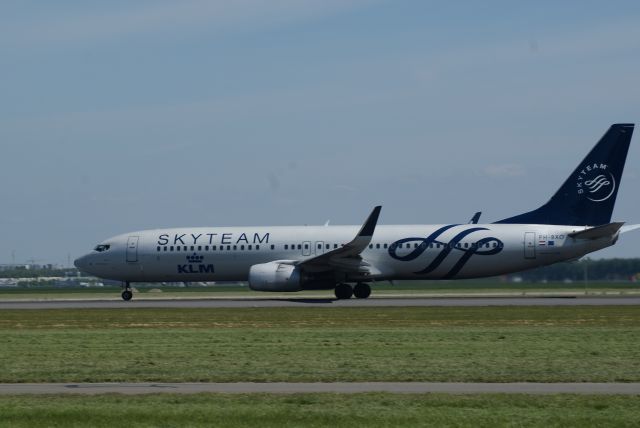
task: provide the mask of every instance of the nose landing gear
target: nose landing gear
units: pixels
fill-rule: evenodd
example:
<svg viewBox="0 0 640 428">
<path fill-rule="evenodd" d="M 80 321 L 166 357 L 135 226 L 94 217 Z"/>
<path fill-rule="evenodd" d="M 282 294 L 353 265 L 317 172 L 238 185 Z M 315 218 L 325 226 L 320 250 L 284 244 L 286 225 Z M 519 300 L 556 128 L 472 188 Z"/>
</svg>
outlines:
<svg viewBox="0 0 640 428">
<path fill-rule="evenodd" d="M 121 295 L 121 296 L 124 301 L 129 301 L 132 299 L 133 295 L 129 282 L 125 282 L 124 289 Z"/>
</svg>

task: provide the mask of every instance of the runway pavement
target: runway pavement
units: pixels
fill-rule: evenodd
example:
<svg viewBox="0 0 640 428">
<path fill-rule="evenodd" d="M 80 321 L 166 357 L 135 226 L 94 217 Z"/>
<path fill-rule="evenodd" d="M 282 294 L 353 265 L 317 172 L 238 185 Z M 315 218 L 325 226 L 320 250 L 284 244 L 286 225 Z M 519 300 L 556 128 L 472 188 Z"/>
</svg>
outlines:
<svg viewBox="0 0 640 428">
<path fill-rule="evenodd" d="M 157 299 L 124 301 L 116 299 L 112 300 L 58 300 L 0 301 L 0 310 L 15 309 L 80 309 L 103 308 L 231 308 L 276 307 L 407 307 L 469 307 L 492 306 L 598 306 L 611 305 L 615 306 L 632 305 L 640 305 L 640 296 L 617 297 L 607 297 L 603 296 L 593 297 L 560 296 L 540 297 L 470 297 L 448 297 L 444 298 L 436 297 L 385 297 L 362 299 L 339 300 L 322 298 L 278 298 L 274 299 L 266 298 L 221 298 L 199 299 Z"/>
<path fill-rule="evenodd" d="M 171 393 L 188 394 L 209 392 L 210 393 L 275 393 L 282 394 L 305 393 L 356 393 L 379 392 L 402 393 L 436 393 L 469 394 L 487 393 L 552 394 L 566 393 L 573 394 L 613 394 L 640 395 L 640 383 L 442 383 L 420 382 L 360 382 L 346 383 L 342 382 L 330 383 L 259 383 L 243 382 L 241 383 L 82 383 L 78 384 L 68 383 L 55 383 L 35 384 L 31 383 L 13 384 L 0 384 L 0 395 L 17 394 L 82 394 L 91 395 L 111 393 L 127 394 L 131 395 L 157 393 Z"/>
</svg>

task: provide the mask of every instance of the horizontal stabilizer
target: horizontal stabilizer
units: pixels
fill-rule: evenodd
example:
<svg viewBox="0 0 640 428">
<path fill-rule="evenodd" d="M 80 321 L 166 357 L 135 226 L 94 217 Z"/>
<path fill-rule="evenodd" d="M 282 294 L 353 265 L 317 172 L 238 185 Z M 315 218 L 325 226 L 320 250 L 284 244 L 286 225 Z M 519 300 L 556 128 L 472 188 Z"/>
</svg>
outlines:
<svg viewBox="0 0 640 428">
<path fill-rule="evenodd" d="M 636 224 L 632 225 L 627 225 L 623 226 L 620 230 L 620 233 L 624 233 L 632 231 L 638 229 L 640 229 L 640 224 Z"/>
<path fill-rule="evenodd" d="M 624 222 L 614 222 L 595 227 L 580 231 L 569 233 L 568 236 L 577 239 L 595 239 L 613 236 L 624 226 Z"/>
</svg>

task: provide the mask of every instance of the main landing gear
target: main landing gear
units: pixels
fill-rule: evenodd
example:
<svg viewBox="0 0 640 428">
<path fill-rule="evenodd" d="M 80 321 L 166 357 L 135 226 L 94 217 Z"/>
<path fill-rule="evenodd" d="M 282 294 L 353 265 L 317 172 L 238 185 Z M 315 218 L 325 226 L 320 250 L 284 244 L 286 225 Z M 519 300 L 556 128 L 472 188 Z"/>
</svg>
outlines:
<svg viewBox="0 0 640 428">
<path fill-rule="evenodd" d="M 360 299 L 364 299 L 369 297 L 371 293 L 371 290 L 369 285 L 365 283 L 357 283 L 353 289 L 353 293 L 355 297 Z"/>
<path fill-rule="evenodd" d="M 132 299 L 133 295 L 129 282 L 125 282 L 124 289 L 121 295 L 121 296 L 124 301 L 129 301 Z"/>
<path fill-rule="evenodd" d="M 370 296 L 371 290 L 369 285 L 365 283 L 358 283 L 352 288 L 349 284 L 341 283 L 335 287 L 335 295 L 337 299 L 348 299 L 354 296 L 360 299 L 368 298 Z"/>
</svg>

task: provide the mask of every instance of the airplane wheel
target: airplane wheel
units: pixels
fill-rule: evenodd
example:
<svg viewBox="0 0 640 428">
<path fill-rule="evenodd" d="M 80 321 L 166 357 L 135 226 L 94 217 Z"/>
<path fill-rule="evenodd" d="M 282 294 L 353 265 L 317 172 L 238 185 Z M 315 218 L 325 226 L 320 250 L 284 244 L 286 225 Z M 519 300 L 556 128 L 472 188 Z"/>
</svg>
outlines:
<svg viewBox="0 0 640 428">
<path fill-rule="evenodd" d="M 129 301 L 132 299 L 133 295 L 132 291 L 128 290 L 124 290 L 126 291 L 123 291 L 121 296 L 124 301 Z"/>
<path fill-rule="evenodd" d="M 356 298 L 363 299 L 367 298 L 370 296 L 371 290 L 369 285 L 365 283 L 357 283 L 353 289 L 353 293 Z"/>
<path fill-rule="evenodd" d="M 347 299 L 351 298 L 353 294 L 353 290 L 351 286 L 347 284 L 338 284 L 335 288 L 335 294 L 337 299 Z"/>
</svg>

